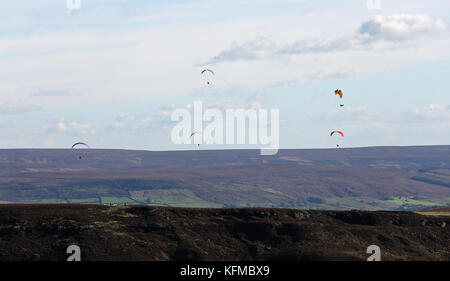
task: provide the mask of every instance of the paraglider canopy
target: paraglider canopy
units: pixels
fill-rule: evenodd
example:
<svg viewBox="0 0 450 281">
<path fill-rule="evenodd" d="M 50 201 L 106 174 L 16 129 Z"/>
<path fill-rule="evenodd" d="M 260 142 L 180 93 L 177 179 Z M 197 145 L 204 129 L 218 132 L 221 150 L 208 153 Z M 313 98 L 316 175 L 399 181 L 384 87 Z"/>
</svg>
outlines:
<svg viewBox="0 0 450 281">
<path fill-rule="evenodd" d="M 342 99 L 343 98 L 343 94 L 341 89 L 336 89 L 335 91 L 335 95 L 340 95 L 338 96 Z"/>
<path fill-rule="evenodd" d="M 204 74 L 205 72 L 209 72 L 214 75 L 215 75 L 214 71 L 210 69 L 203 69 L 201 72 L 201 74 Z"/>
<path fill-rule="evenodd" d="M 332 136 L 336 133 L 340 134 L 343 138 L 344 137 L 344 133 L 342 131 L 336 130 L 334 131 L 332 131 L 330 135 L 331 136 Z"/>
<path fill-rule="evenodd" d="M 78 142 L 74 144 L 73 143 L 72 148 L 73 148 L 79 145 L 86 146 L 84 147 L 90 148 L 90 146 L 86 143 L 82 142 Z"/>
<path fill-rule="evenodd" d="M 202 134 L 203 136 L 203 132 L 201 131 L 195 131 L 189 136 L 191 137 L 196 134 Z"/>
</svg>

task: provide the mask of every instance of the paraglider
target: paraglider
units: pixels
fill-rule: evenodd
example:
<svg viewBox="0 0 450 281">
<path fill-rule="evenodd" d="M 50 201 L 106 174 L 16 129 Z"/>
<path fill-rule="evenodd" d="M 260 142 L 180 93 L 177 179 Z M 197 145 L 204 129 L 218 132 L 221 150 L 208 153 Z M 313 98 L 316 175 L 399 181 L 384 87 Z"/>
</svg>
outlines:
<svg viewBox="0 0 450 281">
<path fill-rule="evenodd" d="M 339 99 L 343 99 L 343 93 L 341 89 L 336 89 L 335 91 L 335 95 L 337 95 L 341 98 Z M 345 105 L 341 103 L 339 104 L 341 108 L 342 107 Z"/>
<path fill-rule="evenodd" d="M 336 131 L 332 131 L 330 135 L 331 136 L 332 136 L 336 133 L 340 135 L 342 136 L 340 137 L 344 137 L 344 133 L 343 132 L 339 130 L 334 130 Z M 335 146 L 340 147 L 340 145 L 338 144 Z"/>
<path fill-rule="evenodd" d="M 191 133 L 190 137 L 192 137 L 196 134 L 200 134 L 203 135 L 203 132 L 201 131 L 193 131 L 195 132 Z M 200 144 L 197 145 L 200 146 Z"/>
<path fill-rule="evenodd" d="M 207 69 L 204 69 L 201 71 L 201 75 L 207 75 L 209 72 L 209 75 L 215 75 L 214 71 L 210 69 L 206 68 Z M 207 80 L 207 84 L 209 85 L 210 84 L 209 80 Z"/>
<path fill-rule="evenodd" d="M 72 149 L 76 147 L 77 146 L 83 146 L 89 149 L 90 149 L 90 146 L 86 143 L 82 142 L 78 142 L 72 145 Z M 79 157 L 80 161 L 82 158 L 81 154 Z"/>
<path fill-rule="evenodd" d="M 345 105 L 341 102 L 340 102 L 343 98 L 343 93 L 341 89 L 337 89 L 334 91 L 335 95 L 339 96 L 339 99 L 337 101 L 337 106 L 342 108 Z M 344 133 L 342 131 L 338 130 L 335 130 L 331 132 L 330 136 L 332 136 L 337 133 L 338 134 L 343 138 L 344 138 Z M 339 148 L 340 147 L 339 142 L 336 146 Z"/>
</svg>

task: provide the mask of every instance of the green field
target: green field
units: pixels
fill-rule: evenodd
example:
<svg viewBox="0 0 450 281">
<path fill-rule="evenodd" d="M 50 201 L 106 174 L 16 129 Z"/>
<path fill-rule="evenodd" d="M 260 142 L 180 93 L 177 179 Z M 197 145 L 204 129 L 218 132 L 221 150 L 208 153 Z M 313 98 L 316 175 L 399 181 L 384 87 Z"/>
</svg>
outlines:
<svg viewBox="0 0 450 281">
<path fill-rule="evenodd" d="M 128 197 L 101 197 L 101 203 L 104 204 L 134 204 L 138 203 L 136 201 L 131 199 Z"/>
<path fill-rule="evenodd" d="M 267 201 L 247 201 L 242 198 L 238 198 L 231 204 L 219 204 L 215 202 L 205 200 L 195 195 L 192 191 L 185 189 L 166 189 L 160 190 L 157 189 L 153 190 L 148 190 L 130 191 L 130 197 L 121 196 L 117 197 L 111 196 L 84 198 L 72 198 L 65 200 L 53 198 L 49 198 L 23 201 L 17 203 L 40 204 L 48 203 L 61 204 L 71 203 L 74 204 L 94 204 L 117 205 L 132 205 L 137 204 L 159 206 L 188 207 L 197 208 L 248 207 L 287 208 L 310 209 L 346 210 L 350 209 L 371 210 L 418 210 L 431 207 L 444 206 L 450 206 L 450 197 L 440 198 L 413 197 L 397 196 L 384 200 L 370 198 L 350 197 L 341 197 L 319 198 L 312 197 L 305 200 L 299 200 L 295 201 L 290 198 L 283 200 L 283 196 L 279 194 L 269 194 L 265 196 Z M 0 201 L 0 204 L 8 204 L 12 202 Z"/>
<path fill-rule="evenodd" d="M 341 210 L 350 209 L 373 210 L 415 210 L 429 207 L 444 206 L 450 206 L 450 198 L 429 198 L 403 197 L 397 196 L 387 200 L 382 200 L 370 198 L 350 197 L 339 197 L 327 198 L 325 199 L 326 203 L 318 204 L 314 204 L 310 203 L 305 207 L 313 209 L 343 209 Z"/>
<path fill-rule="evenodd" d="M 82 199 L 69 199 L 70 203 L 77 204 L 96 204 L 100 203 L 100 202 L 99 198 L 86 198 Z"/>
<path fill-rule="evenodd" d="M 209 202 L 202 199 L 197 196 L 191 191 L 187 189 L 154 189 L 152 190 L 148 190 L 130 191 L 131 197 L 133 199 L 140 202 L 143 202 L 149 205 L 159 205 L 181 207 L 215 208 L 219 208 L 223 206 L 222 204 L 218 204 L 213 202 Z"/>
</svg>

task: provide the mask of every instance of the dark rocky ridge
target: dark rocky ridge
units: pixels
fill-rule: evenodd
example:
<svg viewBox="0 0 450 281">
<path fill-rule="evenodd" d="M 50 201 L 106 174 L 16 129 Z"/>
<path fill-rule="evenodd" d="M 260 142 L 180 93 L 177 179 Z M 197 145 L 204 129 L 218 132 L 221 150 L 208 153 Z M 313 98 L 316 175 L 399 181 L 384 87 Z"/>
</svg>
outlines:
<svg viewBox="0 0 450 281">
<path fill-rule="evenodd" d="M 366 248 L 373 244 L 380 246 L 382 260 L 450 260 L 450 215 L 432 216 L 409 212 L 367 211 L 330 211 L 279 209 L 200 209 L 134 206 L 121 206 L 113 207 L 94 205 L 0 205 L 0 260 L 67 260 L 66 248 L 73 243 L 80 246 L 82 260 L 151 260 L 155 261 L 174 260 L 224 260 L 228 261 L 281 260 L 367 260 Z"/>
</svg>

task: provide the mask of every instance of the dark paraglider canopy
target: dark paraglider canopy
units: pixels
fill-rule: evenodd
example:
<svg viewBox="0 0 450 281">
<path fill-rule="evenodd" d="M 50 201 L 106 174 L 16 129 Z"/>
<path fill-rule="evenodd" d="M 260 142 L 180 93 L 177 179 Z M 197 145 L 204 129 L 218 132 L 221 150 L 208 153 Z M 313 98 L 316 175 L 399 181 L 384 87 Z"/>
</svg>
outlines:
<svg viewBox="0 0 450 281">
<path fill-rule="evenodd" d="M 86 143 L 82 142 L 78 142 L 74 144 L 73 143 L 72 148 L 73 148 L 79 145 L 86 146 L 84 147 L 90 148 L 90 146 Z"/>
</svg>

